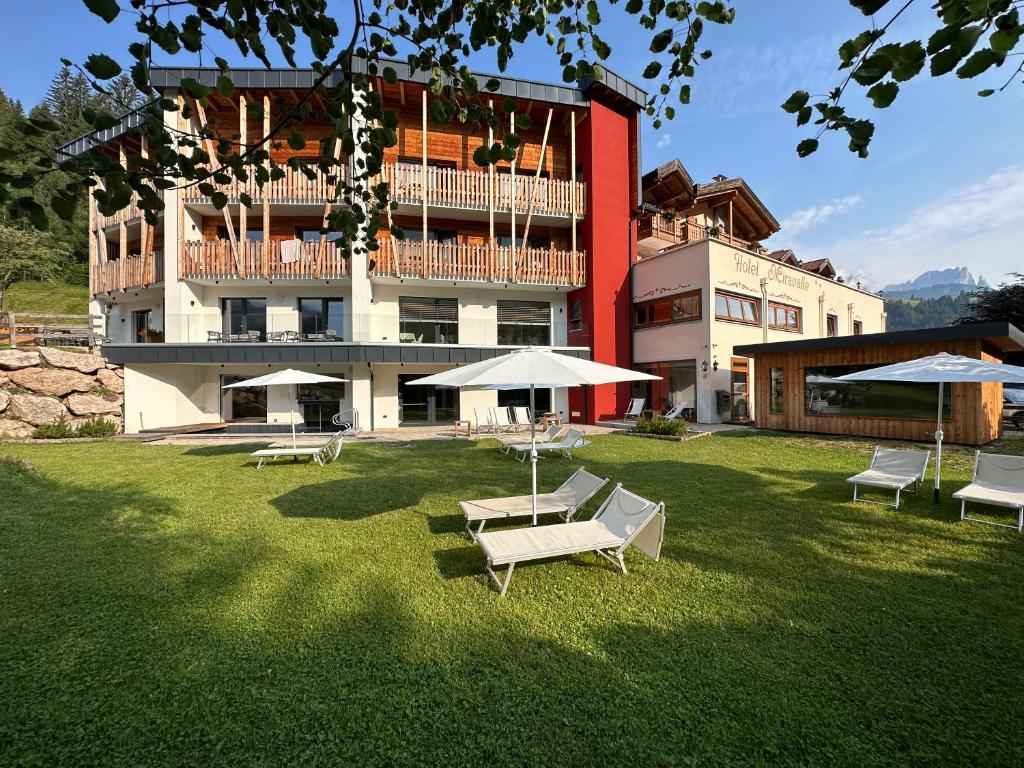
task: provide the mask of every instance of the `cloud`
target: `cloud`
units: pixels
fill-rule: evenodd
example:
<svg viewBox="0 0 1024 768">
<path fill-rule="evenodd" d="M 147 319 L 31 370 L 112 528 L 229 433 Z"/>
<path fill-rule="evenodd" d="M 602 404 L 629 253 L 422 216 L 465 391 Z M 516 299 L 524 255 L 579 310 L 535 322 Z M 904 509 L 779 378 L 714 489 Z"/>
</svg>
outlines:
<svg viewBox="0 0 1024 768">
<path fill-rule="evenodd" d="M 800 245 L 796 250 L 801 259 L 828 257 L 843 275 L 855 275 L 875 289 L 913 278 L 925 270 L 966 265 L 974 276 L 984 275 L 990 284 L 1001 282 L 1011 271 L 1019 271 L 1024 255 L 1020 233 L 1024 227 L 1024 166 L 1016 166 L 950 189 L 881 227 L 877 224 L 850 237 L 822 239 Z M 885 221 L 881 215 L 875 221 Z"/>
<path fill-rule="evenodd" d="M 656 148 L 660 149 L 668 146 L 671 142 L 671 135 L 667 133 L 662 134 L 656 144 Z"/>
<path fill-rule="evenodd" d="M 788 235 L 796 235 L 807 231 L 835 216 L 843 213 L 859 203 L 861 199 L 857 194 L 847 197 L 833 200 L 823 205 L 797 210 L 784 219 L 781 223 L 782 232 Z"/>
</svg>

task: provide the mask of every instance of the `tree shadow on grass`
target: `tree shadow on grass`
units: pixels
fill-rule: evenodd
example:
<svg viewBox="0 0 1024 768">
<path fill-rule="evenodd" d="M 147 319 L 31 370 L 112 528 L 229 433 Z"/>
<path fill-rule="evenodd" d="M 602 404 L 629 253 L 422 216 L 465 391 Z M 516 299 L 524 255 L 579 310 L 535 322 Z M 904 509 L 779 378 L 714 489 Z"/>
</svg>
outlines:
<svg viewBox="0 0 1024 768">
<path fill-rule="evenodd" d="M 250 454 L 254 451 L 265 448 L 271 443 L 278 440 L 267 439 L 259 442 L 254 442 L 223 444 L 200 446 L 193 446 L 184 451 L 184 456 L 211 457 Z M 255 458 L 251 463 L 255 465 Z"/>
</svg>

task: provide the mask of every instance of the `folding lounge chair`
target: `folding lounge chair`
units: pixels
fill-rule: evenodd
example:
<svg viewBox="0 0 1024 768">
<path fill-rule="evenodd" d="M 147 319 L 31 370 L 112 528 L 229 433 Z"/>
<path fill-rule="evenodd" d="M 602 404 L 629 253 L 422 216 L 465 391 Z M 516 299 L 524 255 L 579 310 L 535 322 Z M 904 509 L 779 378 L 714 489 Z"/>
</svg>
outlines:
<svg viewBox="0 0 1024 768">
<path fill-rule="evenodd" d="M 682 418 L 683 411 L 687 409 L 687 403 L 681 402 L 673 406 L 660 417 L 667 420 L 672 420 Z"/>
<path fill-rule="evenodd" d="M 520 429 L 529 430 L 532 422 L 531 414 L 529 408 L 524 406 L 513 407 L 513 412 L 515 423 L 515 430 L 517 433 Z"/>
<path fill-rule="evenodd" d="M 663 502 L 656 504 L 623 489 L 620 483 L 613 491 L 590 520 L 527 528 L 479 533 L 476 538 L 486 557 L 486 571 L 498 586 L 501 596 L 506 593 L 515 565 L 530 560 L 564 556 L 586 552 L 595 552 L 619 567 L 626 574 L 623 553 L 628 546 L 633 545 L 655 560 L 659 558 L 664 532 L 665 515 Z M 503 565 L 508 566 L 503 580 L 495 573 L 494 568 Z"/>
<path fill-rule="evenodd" d="M 556 440 L 567 427 L 556 425 L 550 425 L 546 431 L 537 435 L 535 439 L 538 444 L 543 443 L 547 443 Z M 502 451 L 507 455 L 513 445 L 522 444 L 524 439 L 523 435 L 516 434 L 497 438 L 502 445 Z"/>
<path fill-rule="evenodd" d="M 495 431 L 492 419 L 491 410 L 488 408 L 473 408 L 476 434 L 491 433 Z"/>
<path fill-rule="evenodd" d="M 961 500 L 961 519 L 1015 529 L 1019 532 L 1024 531 L 1024 457 L 1003 455 L 985 454 L 977 451 L 972 482 L 955 493 L 953 497 Z M 1009 508 L 1017 511 L 1018 520 L 1015 526 L 998 523 L 965 515 L 967 501 L 983 504 Z"/>
<path fill-rule="evenodd" d="M 589 444 L 582 431 L 575 429 L 568 429 L 565 434 L 556 440 L 543 443 L 537 443 L 536 448 L 538 452 L 561 451 L 570 461 L 572 457 L 572 450 Z M 531 444 L 526 442 L 511 445 L 509 449 L 517 451 L 517 460 L 524 461 L 531 451 Z"/>
<path fill-rule="evenodd" d="M 495 432 L 503 432 L 507 433 L 515 431 L 515 425 L 512 420 L 509 407 L 497 407 L 491 409 L 491 417 L 493 426 Z"/>
<path fill-rule="evenodd" d="M 645 398 L 632 398 L 629 406 L 623 417 L 623 421 L 628 421 L 637 420 L 642 415 L 645 402 Z"/>
<path fill-rule="evenodd" d="M 575 472 L 552 493 L 537 494 L 537 514 L 559 514 L 567 522 L 571 521 L 581 507 L 609 481 L 587 472 L 582 466 Z M 466 529 L 471 540 L 475 541 L 487 521 L 532 516 L 532 495 L 521 495 L 459 502 L 459 506 L 466 519 Z M 474 532 L 472 525 L 477 521 L 479 525 Z"/>
<path fill-rule="evenodd" d="M 868 469 L 847 479 L 847 482 L 854 484 L 853 500 L 880 504 L 898 509 L 900 501 L 900 493 L 913 484 L 916 493 L 924 478 L 931 455 L 931 451 L 902 450 L 876 447 Z M 858 498 L 858 485 L 863 485 L 896 491 L 895 503 L 891 504 Z"/>
<path fill-rule="evenodd" d="M 322 466 L 332 462 L 338 457 L 342 448 L 342 432 L 337 432 L 328 441 L 320 445 L 293 447 L 275 447 L 258 450 L 249 455 L 258 459 L 257 469 L 262 468 L 267 463 L 279 458 L 292 458 L 295 462 L 300 457 L 308 457 L 313 461 Z"/>
</svg>

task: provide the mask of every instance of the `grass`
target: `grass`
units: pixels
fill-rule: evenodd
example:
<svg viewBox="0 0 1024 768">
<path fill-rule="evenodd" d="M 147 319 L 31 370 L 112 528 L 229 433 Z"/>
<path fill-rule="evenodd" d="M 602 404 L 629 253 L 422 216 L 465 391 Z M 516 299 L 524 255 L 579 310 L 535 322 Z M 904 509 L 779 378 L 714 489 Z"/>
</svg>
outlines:
<svg viewBox="0 0 1024 768">
<path fill-rule="evenodd" d="M 88 287 L 84 285 L 74 285 L 61 282 L 22 282 L 12 286 L 5 297 L 4 306 L 5 311 L 22 312 L 41 312 L 59 314 L 88 314 Z"/>
<path fill-rule="evenodd" d="M 929 494 L 909 495 L 900 511 L 851 502 L 845 477 L 867 465 L 871 444 L 862 441 L 735 433 L 681 443 L 600 436 L 573 461 L 542 460 L 540 486 L 550 489 L 579 464 L 667 505 L 668 525 L 661 562 L 629 552 L 627 577 L 592 555 L 520 567 L 502 600 L 483 577 L 481 553 L 462 536 L 456 500 L 524 491 L 529 468 L 500 455 L 490 443 L 348 444 L 330 467 L 279 465 L 257 471 L 246 465 L 249 446 L 186 448 L 119 442 L 1 446 L 0 454 L 32 463 L 34 469 L 0 464 L 0 765 L 688 765 L 692 764 L 1019 765 L 1024 758 L 1024 667 L 1020 662 L 1024 623 L 1024 537 L 1002 529 L 960 522 L 952 500 L 933 507 Z M 951 490 L 970 476 L 971 451 L 951 449 L 945 459 L 945 487 Z"/>
</svg>

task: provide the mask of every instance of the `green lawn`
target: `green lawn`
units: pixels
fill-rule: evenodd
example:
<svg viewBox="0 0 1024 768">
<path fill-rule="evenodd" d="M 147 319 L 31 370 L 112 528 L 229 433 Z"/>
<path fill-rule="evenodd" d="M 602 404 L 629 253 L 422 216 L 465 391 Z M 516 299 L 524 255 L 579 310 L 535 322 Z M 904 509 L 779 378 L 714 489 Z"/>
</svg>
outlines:
<svg viewBox="0 0 1024 768">
<path fill-rule="evenodd" d="M 88 314 L 88 287 L 84 285 L 73 285 L 61 282 L 24 282 L 12 285 L 5 298 L 4 307 L 5 311 L 22 312 L 29 311 L 62 314 Z"/>
<path fill-rule="evenodd" d="M 551 488 L 579 464 L 667 505 L 668 524 L 661 562 L 630 552 L 626 577 L 592 554 L 518 568 L 506 598 L 499 598 L 483 577 L 481 553 L 462 535 L 456 500 L 525 491 L 530 468 L 502 456 L 491 443 L 346 444 L 338 462 L 326 468 L 285 465 L 253 470 L 242 447 L 185 448 L 125 443 L 0 446 L 0 454 L 31 461 L 33 472 L 0 466 L 0 765 L 21 765 L 689 765 L 693 764 L 1020 765 L 1024 759 L 1024 536 L 988 526 L 959 523 L 953 501 L 934 507 L 929 494 L 909 495 L 901 511 L 851 502 L 846 476 L 867 465 L 871 443 L 735 433 L 679 444 L 610 435 L 598 438 L 573 461 L 541 461 L 541 487 Z M 948 491 L 968 479 L 971 452 L 953 449 L 946 457 Z"/>
</svg>

